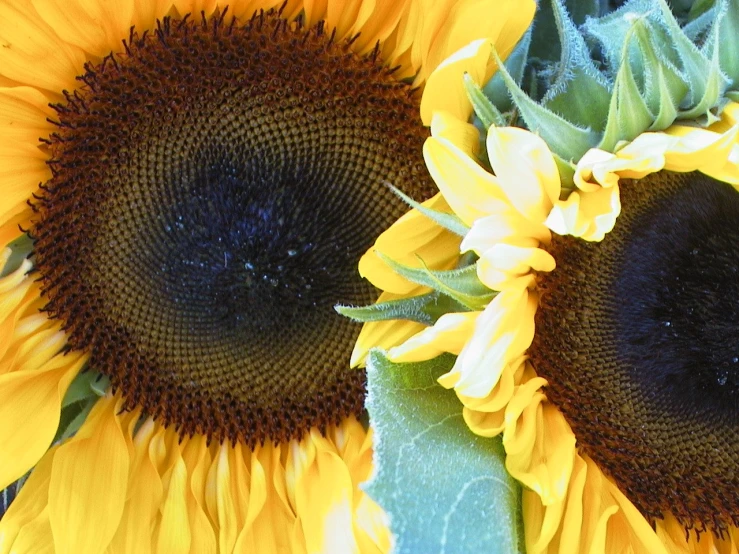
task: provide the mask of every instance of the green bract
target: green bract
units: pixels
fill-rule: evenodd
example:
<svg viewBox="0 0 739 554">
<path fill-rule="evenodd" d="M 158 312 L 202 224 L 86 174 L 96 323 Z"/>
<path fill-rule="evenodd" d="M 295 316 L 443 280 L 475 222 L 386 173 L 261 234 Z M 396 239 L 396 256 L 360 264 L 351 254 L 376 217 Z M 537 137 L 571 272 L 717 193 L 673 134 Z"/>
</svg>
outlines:
<svg viewBox="0 0 739 554">
<path fill-rule="evenodd" d="M 739 99 L 739 53 L 730 39 L 739 35 L 739 0 L 695 2 L 683 13 L 673 14 L 665 0 L 631 0 L 614 12 L 601 14 L 597 5 L 582 7 L 583 3 L 552 0 L 551 11 L 541 8 L 528 39 L 522 41 L 498 74 L 480 92 L 469 79 L 466 84 L 479 124 L 484 128 L 520 117 L 527 128 L 539 134 L 549 145 L 558 163 L 565 191 L 571 183 L 572 168 L 589 148 L 613 151 L 645 131 L 660 131 L 681 120 L 704 126 L 714 123 L 728 99 Z M 554 21 L 560 54 L 558 59 L 541 59 L 542 45 L 552 41 L 551 26 L 542 22 L 545 17 Z M 567 6 L 585 20 L 578 26 L 568 12 Z M 503 95 L 503 84 L 513 104 Z"/>
</svg>

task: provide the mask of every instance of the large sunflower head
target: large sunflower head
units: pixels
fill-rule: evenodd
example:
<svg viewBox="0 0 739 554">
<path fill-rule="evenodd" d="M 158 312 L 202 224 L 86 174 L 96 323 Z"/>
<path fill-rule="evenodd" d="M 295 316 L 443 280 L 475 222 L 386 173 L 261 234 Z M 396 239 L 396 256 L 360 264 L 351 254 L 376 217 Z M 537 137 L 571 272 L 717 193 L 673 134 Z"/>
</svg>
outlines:
<svg viewBox="0 0 739 554">
<path fill-rule="evenodd" d="M 0 489 L 19 479 L 27 484 L 0 523 L 0 552 L 227 552 L 236 551 L 377 552 L 390 548 L 384 516 L 358 487 L 371 471 L 371 434 L 363 424 L 364 372 L 348 365 L 359 327 L 336 314 L 333 305 L 374 302 L 377 290 L 357 274 L 356 263 L 378 234 L 404 212 L 404 203 L 384 185 L 387 180 L 419 202 L 434 194 L 421 154 L 428 131 L 419 113 L 421 92 L 432 69 L 470 38 L 494 36 L 499 49 L 509 52 L 531 20 L 534 3 L 460 2 L 261 2 L 46 1 L 11 0 L 0 3 L 0 242 L 3 248 L 0 284 Z M 497 15 L 481 22 L 480 9 Z"/>
<path fill-rule="evenodd" d="M 552 4 L 561 40 L 561 59 L 541 70 L 541 58 L 526 64 L 526 51 L 537 39 L 525 40 L 498 76 L 488 83 L 477 77 L 496 54 L 485 40 L 475 41 L 449 60 L 445 77 L 466 83 L 466 96 L 427 106 L 433 115 L 430 137 L 424 145 L 424 159 L 441 194 L 415 208 L 384 233 L 359 263 L 364 275 L 387 293 L 374 312 L 386 314 L 383 321 L 366 323 L 354 355 L 360 361 L 370 345 L 379 344 L 396 363 L 425 360 L 447 351 L 457 355 L 456 364 L 438 381 L 458 394 L 470 429 L 483 436 L 502 435 L 507 469 L 523 486 L 527 552 L 737 552 L 739 541 L 739 355 L 736 347 L 739 312 L 735 305 L 739 259 L 735 229 L 739 216 L 739 149 L 734 98 L 739 76 L 729 35 L 735 30 L 736 6 L 721 2 L 706 12 L 690 12 L 691 23 L 681 26 L 665 3 L 634 2 L 576 28 L 559 1 Z M 510 92 L 511 102 L 499 97 L 500 84 Z M 363 311 L 344 310 L 348 315 L 363 318 Z"/>
</svg>

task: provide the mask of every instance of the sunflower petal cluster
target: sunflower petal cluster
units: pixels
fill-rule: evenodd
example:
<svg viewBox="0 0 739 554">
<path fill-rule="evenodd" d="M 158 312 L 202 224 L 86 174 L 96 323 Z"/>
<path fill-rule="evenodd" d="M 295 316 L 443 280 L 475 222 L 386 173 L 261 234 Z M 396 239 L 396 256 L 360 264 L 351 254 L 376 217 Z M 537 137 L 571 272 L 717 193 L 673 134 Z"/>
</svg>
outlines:
<svg viewBox="0 0 739 554">
<path fill-rule="evenodd" d="M 739 530 L 734 526 L 695 533 L 669 513 L 654 522 L 644 516 L 596 462 L 578 448 L 578 438 L 561 412 L 547 397 L 547 380 L 537 375 L 528 353 L 537 332 L 534 320 L 541 301 L 540 279 L 554 270 L 558 261 L 548 248 L 556 234 L 597 244 L 617 226 L 621 213 L 620 186 L 626 179 L 634 182 L 660 172 L 699 172 L 739 188 L 739 149 L 735 87 L 738 79 L 731 40 L 724 40 L 736 22 L 737 5 L 719 1 L 691 25 L 680 27 L 665 2 L 631 2 L 604 17 L 588 19 L 579 29 L 569 18 L 561 2 L 552 2 L 562 45 L 562 60 L 540 73 L 549 82 L 543 95 L 525 89 L 515 74 L 515 52 L 504 66 L 487 39 L 475 40 L 448 59 L 431 77 L 465 84 L 465 93 L 440 99 L 425 95 L 422 107 L 431 118 L 432 135 L 424 145 L 424 159 L 440 193 L 422 205 L 417 205 L 379 238 L 360 263 L 360 273 L 385 292 L 378 306 L 393 303 L 396 317 L 368 318 L 352 359 L 360 364 L 370 347 L 381 346 L 395 363 L 425 361 L 447 351 L 457 356 L 454 366 L 438 383 L 457 392 L 467 424 L 478 436 L 502 436 L 508 472 L 524 485 L 523 506 L 527 552 L 643 552 L 739 552 Z M 600 61 L 612 70 L 601 72 L 592 58 L 592 49 L 585 37 L 599 41 Z M 457 279 L 444 288 L 444 278 L 475 272 L 476 286 Z M 418 316 L 417 305 L 439 307 L 430 320 Z M 496 96 L 496 78 L 510 94 L 510 100 Z M 531 31 L 518 47 L 525 62 Z M 491 66 L 501 69 L 491 81 L 488 71 Z"/>
<path fill-rule="evenodd" d="M 376 51 L 387 67 L 396 67 L 398 79 L 410 79 L 433 95 L 442 95 L 441 83 L 428 81 L 433 69 L 471 38 L 486 37 L 503 56 L 511 51 L 532 18 L 534 3 L 455 0 L 444 1 L 406 0 L 399 2 L 270 0 L 218 2 L 209 0 L 95 2 L 10 0 L 0 3 L 0 245 L 0 328 L 0 490 L 20 479 L 20 493 L 0 521 L 0 552 L 291 552 L 387 552 L 392 545 L 386 518 L 380 509 L 359 487 L 372 470 L 372 432 L 352 417 L 329 429 L 314 429 L 300 440 L 249 447 L 238 443 L 218 443 L 203 435 L 186 436 L 138 411 L 122 411 L 122 394 L 97 381 L 85 354 L 69 348 L 63 322 L 49 317 L 43 310 L 47 300 L 34 274 L 33 245 L 23 232 L 31 227 L 33 198 L 50 178 L 48 138 L 56 130 L 52 105 L 69 100 L 84 83 L 85 65 L 122 52 L 133 29 L 154 32 L 161 17 L 191 15 L 205 18 L 228 7 L 230 15 L 247 21 L 257 11 L 278 8 L 289 22 L 299 17 L 306 28 L 322 22 L 340 40 L 351 38 L 355 53 L 362 55 Z M 481 9 L 497 17 L 479 18 Z M 97 382 L 94 395 L 84 385 Z"/>
</svg>

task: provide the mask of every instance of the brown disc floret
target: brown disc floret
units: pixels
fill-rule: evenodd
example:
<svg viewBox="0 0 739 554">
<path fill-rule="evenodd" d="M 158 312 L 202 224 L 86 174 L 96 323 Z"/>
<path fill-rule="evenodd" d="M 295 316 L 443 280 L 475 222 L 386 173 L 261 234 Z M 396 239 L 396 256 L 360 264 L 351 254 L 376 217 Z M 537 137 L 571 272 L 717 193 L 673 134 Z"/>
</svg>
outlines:
<svg viewBox="0 0 739 554">
<path fill-rule="evenodd" d="M 99 65 L 87 65 L 81 88 L 56 107 L 59 130 L 50 137 L 52 179 L 43 185 L 31 234 L 50 316 L 63 320 L 71 347 L 89 353 L 89 366 L 110 377 L 112 386 L 124 395 L 126 408 L 137 408 L 184 433 L 253 444 L 301 437 L 311 426 L 325 427 L 363 410 L 364 374 L 347 366 L 360 327 L 334 313 L 336 303 L 360 305 L 374 302 L 378 293 L 355 270 L 360 256 L 407 208 L 386 186 L 387 181 L 420 200 L 434 192 L 420 155 L 426 132 L 419 121 L 417 96 L 375 58 L 354 54 L 350 41 L 337 41 L 320 26 L 308 29 L 273 12 L 255 14 L 245 25 L 220 13 L 208 18 L 163 19 L 154 33 L 131 34 L 123 53 L 110 55 Z"/>
<path fill-rule="evenodd" d="M 719 533 L 739 523 L 739 193 L 731 186 L 699 174 L 661 172 L 637 181 L 624 181 L 621 186 L 622 211 L 613 230 L 601 242 L 591 243 L 570 237 L 555 237 L 549 249 L 558 261 L 556 270 L 540 279 L 541 301 L 536 318 L 536 336 L 530 351 L 536 371 L 548 380 L 547 397 L 561 409 L 576 434 L 579 447 L 599 464 L 644 515 L 653 520 L 671 512 L 686 528 L 711 529 Z"/>
</svg>

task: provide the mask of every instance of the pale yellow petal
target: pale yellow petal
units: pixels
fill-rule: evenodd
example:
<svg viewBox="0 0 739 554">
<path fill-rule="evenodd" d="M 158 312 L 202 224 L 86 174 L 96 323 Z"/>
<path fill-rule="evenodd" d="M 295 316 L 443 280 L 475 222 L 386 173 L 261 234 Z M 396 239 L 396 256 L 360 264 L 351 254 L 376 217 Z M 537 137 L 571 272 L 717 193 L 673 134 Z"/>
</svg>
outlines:
<svg viewBox="0 0 739 554">
<path fill-rule="evenodd" d="M 620 190 L 618 186 L 607 188 L 599 188 L 591 192 L 572 192 L 568 198 L 557 202 L 546 221 L 546 225 L 555 232 L 561 235 L 571 235 L 589 241 L 600 241 L 612 230 L 621 211 Z"/>
<path fill-rule="evenodd" d="M 424 157 L 431 176 L 452 210 L 470 227 L 476 220 L 491 214 L 502 213 L 508 210 L 511 204 L 500 188 L 497 178 L 486 171 L 457 146 L 442 138 L 430 137 L 424 144 Z"/>
<path fill-rule="evenodd" d="M 391 348 L 388 352 L 388 358 L 395 363 L 402 363 L 422 361 L 431 359 L 445 352 L 458 354 L 472 335 L 476 319 L 482 312 L 468 312 L 464 313 L 449 313 L 442 315 L 434 325 L 423 330 L 396 347 Z"/>
<path fill-rule="evenodd" d="M 493 290 L 503 290 L 511 288 L 523 288 L 531 286 L 534 282 L 535 276 L 534 272 L 549 272 L 554 270 L 556 263 L 554 257 L 543 249 L 534 247 L 525 247 L 499 243 L 486 250 L 477 262 L 477 275 L 481 282 Z"/>
<path fill-rule="evenodd" d="M 0 30 L 0 75 L 16 81 L 20 84 L 34 86 L 57 93 L 65 89 L 74 90 L 78 84 L 74 77 L 81 73 L 85 59 L 83 51 L 77 47 L 63 41 L 41 17 L 31 5 L 30 0 L 6 0 L 0 4 L 0 21 L 4 22 Z"/>
<path fill-rule="evenodd" d="M 61 446 L 54 457 L 49 493 L 49 517 L 56 547 L 57 554 L 77 554 L 81 552 L 98 552 L 104 549 L 113 537 L 120 521 L 123 510 L 127 487 L 129 464 L 128 450 L 119 420 L 115 415 L 119 408 L 117 400 L 111 396 L 97 402 L 77 435 Z M 93 526 L 89 525 L 90 520 L 97 523 Z"/>
<path fill-rule="evenodd" d="M 462 350 L 451 371 L 439 380 L 448 387 L 448 379 L 453 379 L 455 390 L 465 396 L 483 398 L 487 396 L 497 383 L 503 371 L 509 369 L 516 370 L 518 366 L 511 368 L 511 364 L 515 364 L 530 345 L 534 334 L 534 316 L 539 298 L 535 293 L 524 288 L 505 290 L 498 294 L 477 319 L 473 335 Z"/>
<path fill-rule="evenodd" d="M 534 223 L 526 219 L 516 210 L 511 209 L 504 213 L 484 217 L 475 221 L 470 230 L 463 239 L 460 248 L 462 252 L 473 251 L 480 257 L 488 250 L 500 243 L 509 244 L 522 247 L 536 247 L 542 244 L 548 244 L 552 236 L 546 225 Z"/>
<path fill-rule="evenodd" d="M 59 422 L 62 400 L 70 383 L 84 364 L 86 357 L 77 352 L 68 356 L 58 355 L 38 368 L 8 373 L 0 376 L 0 442 L 3 446 L 0 452 L 0 490 L 6 487 L 33 467 L 48 449 L 55 435 Z"/>
<path fill-rule="evenodd" d="M 533 222 L 542 223 L 546 218 L 553 205 L 559 198 L 561 187 L 557 166 L 547 145 L 539 136 L 520 128 L 492 126 L 488 132 L 486 144 L 490 163 L 501 187 L 510 201 L 520 213 Z"/>
</svg>

